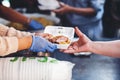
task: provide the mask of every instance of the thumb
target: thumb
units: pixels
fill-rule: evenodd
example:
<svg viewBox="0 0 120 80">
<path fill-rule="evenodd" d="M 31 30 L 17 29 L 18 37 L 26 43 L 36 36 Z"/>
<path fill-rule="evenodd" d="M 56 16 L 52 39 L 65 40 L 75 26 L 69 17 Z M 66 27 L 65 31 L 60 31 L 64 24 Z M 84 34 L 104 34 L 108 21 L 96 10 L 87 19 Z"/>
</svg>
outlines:
<svg viewBox="0 0 120 80">
<path fill-rule="evenodd" d="M 61 8 L 62 7 L 65 5 L 63 2 L 59 2 L 58 0 L 58 2 Z"/>
<path fill-rule="evenodd" d="M 77 28 L 79 27 L 75 27 L 75 32 L 80 38 L 84 36 L 84 34 Z"/>
</svg>

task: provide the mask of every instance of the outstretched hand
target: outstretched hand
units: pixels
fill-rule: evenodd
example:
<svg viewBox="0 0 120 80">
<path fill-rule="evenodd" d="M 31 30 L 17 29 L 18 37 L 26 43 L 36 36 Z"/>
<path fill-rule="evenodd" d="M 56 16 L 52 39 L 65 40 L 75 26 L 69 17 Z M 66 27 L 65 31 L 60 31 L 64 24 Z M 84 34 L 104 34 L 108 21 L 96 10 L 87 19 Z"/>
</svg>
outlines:
<svg viewBox="0 0 120 80">
<path fill-rule="evenodd" d="M 75 53 L 80 52 L 89 51 L 89 46 L 92 41 L 85 35 L 76 27 L 75 26 L 75 31 L 79 38 L 79 40 L 72 43 L 68 48 L 68 49 L 62 51 L 65 53 Z"/>
</svg>

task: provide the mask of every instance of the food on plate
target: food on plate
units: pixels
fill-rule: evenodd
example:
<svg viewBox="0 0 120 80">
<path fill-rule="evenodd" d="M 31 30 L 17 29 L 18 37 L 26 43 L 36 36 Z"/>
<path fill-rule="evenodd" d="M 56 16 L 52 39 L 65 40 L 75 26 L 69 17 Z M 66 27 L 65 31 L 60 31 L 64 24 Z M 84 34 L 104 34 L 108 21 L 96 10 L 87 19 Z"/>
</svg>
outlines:
<svg viewBox="0 0 120 80">
<path fill-rule="evenodd" d="M 67 37 L 63 35 L 55 36 L 51 35 L 53 34 L 45 33 L 36 33 L 36 35 L 42 36 L 44 38 L 48 40 L 53 43 L 60 44 L 69 44 L 70 43 L 70 39 Z"/>
<path fill-rule="evenodd" d="M 67 37 L 63 35 L 55 36 L 51 35 L 53 34 L 45 33 L 37 33 L 34 35 L 38 35 L 41 36 L 46 39 L 53 43 L 62 44 L 69 44 L 70 43 L 70 39 Z"/>
<path fill-rule="evenodd" d="M 40 32 L 37 33 L 34 35 L 41 36 L 46 39 L 48 40 L 49 39 L 53 37 L 54 36 L 48 33 L 38 33 Z"/>
<path fill-rule="evenodd" d="M 44 31 L 44 33 L 48 33 L 54 35 L 52 37 L 48 38 L 49 41 L 56 44 L 58 49 L 67 49 L 72 41 L 72 40 L 74 36 L 74 28 L 69 27 L 55 26 L 48 26 L 50 27 L 46 27 Z"/>
<path fill-rule="evenodd" d="M 57 36 L 56 36 L 49 39 L 48 40 L 53 43 L 62 44 L 69 44 L 70 43 L 70 39 L 68 37 L 61 35 Z"/>
</svg>

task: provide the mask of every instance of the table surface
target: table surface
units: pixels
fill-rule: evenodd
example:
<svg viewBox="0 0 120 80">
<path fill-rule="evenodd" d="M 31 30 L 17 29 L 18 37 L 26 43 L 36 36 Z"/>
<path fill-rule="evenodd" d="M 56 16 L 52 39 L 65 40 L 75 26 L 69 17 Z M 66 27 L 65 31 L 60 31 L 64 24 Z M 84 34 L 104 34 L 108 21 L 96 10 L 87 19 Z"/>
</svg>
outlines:
<svg viewBox="0 0 120 80">
<path fill-rule="evenodd" d="M 69 61 L 75 64 L 75 68 L 74 66 L 73 71 L 72 80 L 120 80 L 120 59 L 116 58 L 113 58 L 99 55 L 93 54 L 92 54 L 89 56 L 76 56 L 67 54 L 61 53 L 57 51 L 56 51 L 53 56 L 55 58 L 60 60 L 64 60 Z"/>
</svg>

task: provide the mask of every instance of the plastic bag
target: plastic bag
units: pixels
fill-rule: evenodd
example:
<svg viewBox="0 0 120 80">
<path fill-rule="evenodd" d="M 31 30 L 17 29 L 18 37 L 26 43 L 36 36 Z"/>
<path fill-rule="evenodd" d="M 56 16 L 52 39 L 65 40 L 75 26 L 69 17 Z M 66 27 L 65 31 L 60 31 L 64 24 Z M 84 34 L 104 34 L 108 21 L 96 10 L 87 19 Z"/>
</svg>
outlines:
<svg viewBox="0 0 120 80">
<path fill-rule="evenodd" d="M 72 69 L 74 65 L 73 63 L 66 61 L 60 61 L 53 58 L 47 57 L 40 58 L 32 57 L 28 58 L 22 57 L 18 57 L 20 58 L 14 58 L 16 59 L 10 58 L 0 58 L 0 66 L 1 64 L 0 69 L 0 80 L 71 80 L 72 76 Z"/>
</svg>

